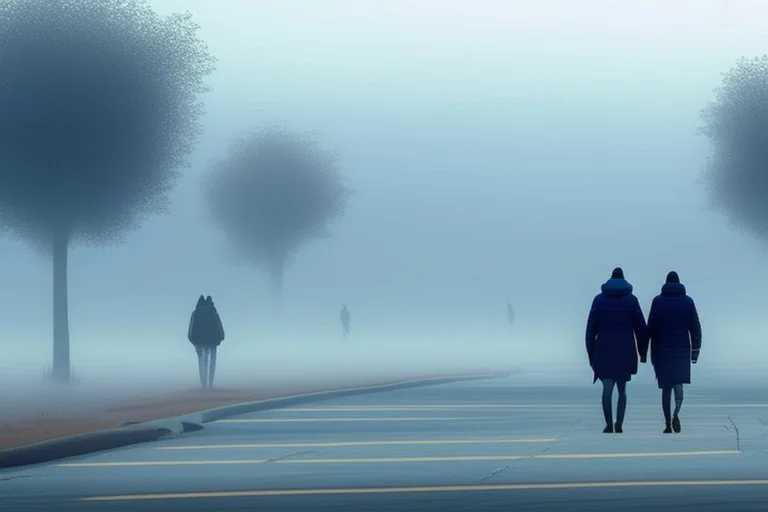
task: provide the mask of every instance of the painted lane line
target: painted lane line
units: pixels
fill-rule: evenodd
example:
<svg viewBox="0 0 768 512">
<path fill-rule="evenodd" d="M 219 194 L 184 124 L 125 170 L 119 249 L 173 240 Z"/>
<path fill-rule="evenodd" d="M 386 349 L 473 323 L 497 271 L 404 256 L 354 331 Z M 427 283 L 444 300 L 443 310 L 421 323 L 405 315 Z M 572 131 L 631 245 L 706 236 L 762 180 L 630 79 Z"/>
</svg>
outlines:
<svg viewBox="0 0 768 512">
<path fill-rule="evenodd" d="M 366 410 L 375 411 L 414 410 L 474 409 L 566 409 L 581 409 L 585 407 L 592 408 L 596 405 L 594 401 L 580 403 L 558 404 L 524 404 L 492 403 L 480 404 L 476 403 L 468 404 L 426 404 L 364 405 L 343 405 L 308 407 L 287 407 L 278 411 L 299 411 L 303 412 L 320 411 L 361 411 Z M 686 403 L 686 409 L 691 408 L 768 408 L 768 403 Z M 659 406 L 652 404 L 634 404 L 632 408 L 654 409 Z"/>
<path fill-rule="evenodd" d="M 180 450 L 242 449 L 287 448 L 322 448 L 345 447 L 380 446 L 408 446 L 433 445 L 493 444 L 530 443 L 543 443 L 556 442 L 558 438 L 522 438 L 518 439 L 481 439 L 415 440 L 356 441 L 289 443 L 236 444 L 204 445 L 183 445 L 154 447 L 155 450 L 175 451 Z"/>
<path fill-rule="evenodd" d="M 294 459 L 281 459 L 277 460 L 263 459 L 203 460 L 151 461 L 80 462 L 66 463 L 58 463 L 55 467 L 68 468 L 144 467 L 159 466 L 216 465 L 236 465 L 269 463 L 274 464 L 354 464 L 377 463 L 407 463 L 440 462 L 497 461 L 524 460 L 616 459 L 621 458 L 672 457 L 697 456 L 736 455 L 742 453 L 735 450 L 720 450 L 718 451 L 661 452 L 614 453 L 550 454 L 528 455 L 491 455 L 469 456 L 413 457 L 340 458 Z"/>
<path fill-rule="evenodd" d="M 757 486 L 768 486 L 768 479 L 755 479 L 753 480 L 702 480 L 680 481 L 628 481 L 606 482 L 574 482 L 523 484 L 432 486 L 364 488 L 288 489 L 264 490 L 195 492 L 191 493 L 169 493 L 99 496 L 83 497 L 79 501 L 128 501 L 196 499 L 284 496 L 333 495 L 388 494 L 419 493 L 476 492 L 543 490 L 593 489 L 614 488 L 671 487 Z"/>
<path fill-rule="evenodd" d="M 347 417 L 331 418 L 244 418 L 218 420 L 213 423 L 300 423 L 323 422 L 380 422 L 385 421 L 389 422 L 406 421 L 464 421 L 487 420 L 496 420 L 501 419 L 497 416 L 487 416 L 481 417 L 467 416 L 465 417 L 367 417 L 345 418 Z"/>
</svg>

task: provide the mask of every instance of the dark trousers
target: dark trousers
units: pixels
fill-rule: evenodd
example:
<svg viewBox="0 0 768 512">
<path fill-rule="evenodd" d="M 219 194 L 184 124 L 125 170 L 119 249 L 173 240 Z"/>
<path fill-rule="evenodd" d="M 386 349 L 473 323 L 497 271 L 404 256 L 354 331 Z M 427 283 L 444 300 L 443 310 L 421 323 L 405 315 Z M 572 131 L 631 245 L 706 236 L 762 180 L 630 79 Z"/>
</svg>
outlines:
<svg viewBox="0 0 768 512">
<path fill-rule="evenodd" d="M 618 396 L 616 422 L 617 425 L 622 426 L 624 420 L 627 403 L 626 388 L 627 381 L 609 379 L 600 379 L 603 385 L 602 406 L 606 425 L 613 425 L 612 408 L 612 400 L 614 385 L 618 392 Z"/>
<path fill-rule="evenodd" d="M 199 366 L 199 373 L 201 388 L 208 389 L 212 387 L 214 378 L 216 365 L 217 347 L 213 346 L 207 347 L 203 346 L 195 347 L 197 353 Z"/>
<path fill-rule="evenodd" d="M 666 425 L 671 425 L 673 418 L 678 416 L 684 399 L 683 384 L 677 384 L 672 387 L 662 389 L 662 407 Z M 674 416 L 671 409 L 671 399 L 674 391 L 675 405 Z"/>
</svg>

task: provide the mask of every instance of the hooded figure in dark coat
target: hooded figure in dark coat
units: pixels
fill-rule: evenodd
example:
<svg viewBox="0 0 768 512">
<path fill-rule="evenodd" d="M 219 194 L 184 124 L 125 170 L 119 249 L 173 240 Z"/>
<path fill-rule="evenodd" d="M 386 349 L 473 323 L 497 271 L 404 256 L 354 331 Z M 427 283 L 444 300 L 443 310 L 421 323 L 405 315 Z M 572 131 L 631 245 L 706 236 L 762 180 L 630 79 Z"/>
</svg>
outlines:
<svg viewBox="0 0 768 512">
<path fill-rule="evenodd" d="M 342 326 L 343 332 L 343 336 L 346 340 L 350 332 L 351 316 L 348 309 L 346 305 L 344 305 L 340 313 L 340 319 Z"/>
<path fill-rule="evenodd" d="M 191 316 L 188 331 L 188 338 L 195 348 L 198 356 L 200 380 L 202 389 L 211 389 L 215 373 L 217 349 L 225 337 L 222 323 L 211 296 L 205 298 L 201 295 L 198 300 L 196 307 Z"/>
<path fill-rule="evenodd" d="M 691 384 L 691 363 L 697 363 L 703 334 L 694 300 L 686 292 L 685 286 L 681 284 L 677 273 L 673 271 L 668 274 L 660 294 L 654 298 L 649 312 L 648 323 L 650 338 L 651 362 L 654 368 L 659 388 L 662 389 L 662 405 L 665 421 L 664 433 L 681 432 L 681 425 L 679 415 L 683 400 L 683 384 Z M 675 410 L 671 412 L 671 400 L 672 390 L 675 396 Z"/>
<path fill-rule="evenodd" d="M 647 351 L 647 328 L 643 314 L 637 298 L 632 294 L 633 286 L 624 279 L 623 269 L 617 267 L 613 271 L 610 279 L 602 285 L 601 292 L 594 299 L 589 313 L 586 330 L 586 348 L 590 365 L 594 372 L 593 383 L 600 379 L 603 385 L 602 405 L 606 426 L 603 433 L 622 433 L 627 402 L 626 391 L 626 384 L 638 370 L 638 349 Z M 615 425 L 612 416 L 612 398 L 614 385 L 618 391 L 617 415 Z"/>
</svg>

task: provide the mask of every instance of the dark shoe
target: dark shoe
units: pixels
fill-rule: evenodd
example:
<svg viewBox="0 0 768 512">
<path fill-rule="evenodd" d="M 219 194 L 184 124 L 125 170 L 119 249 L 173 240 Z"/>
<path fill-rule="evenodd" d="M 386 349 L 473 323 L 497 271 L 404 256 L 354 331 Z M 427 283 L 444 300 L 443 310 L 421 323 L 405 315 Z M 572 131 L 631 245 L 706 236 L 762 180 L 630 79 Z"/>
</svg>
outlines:
<svg viewBox="0 0 768 512">
<path fill-rule="evenodd" d="M 675 433 L 680 433 L 681 431 L 681 424 L 678 416 L 676 414 L 673 418 L 672 423 L 672 427 Z"/>
<path fill-rule="evenodd" d="M 672 433 L 672 429 L 670 425 L 668 424 L 667 424 L 663 432 L 665 434 L 667 434 Z"/>
<path fill-rule="evenodd" d="M 614 432 L 617 433 L 623 433 L 622 425 L 618 423 L 616 423 L 614 427 Z"/>
<path fill-rule="evenodd" d="M 604 428 L 603 433 L 614 433 L 614 429 L 612 425 L 608 425 Z"/>
</svg>

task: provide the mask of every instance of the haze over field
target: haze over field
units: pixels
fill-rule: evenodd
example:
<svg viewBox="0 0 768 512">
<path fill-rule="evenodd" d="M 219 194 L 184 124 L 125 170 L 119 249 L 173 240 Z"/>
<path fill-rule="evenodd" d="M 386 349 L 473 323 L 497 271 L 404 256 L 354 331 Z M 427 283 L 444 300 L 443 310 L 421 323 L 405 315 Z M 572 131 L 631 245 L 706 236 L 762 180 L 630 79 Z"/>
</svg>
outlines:
<svg viewBox="0 0 768 512">
<path fill-rule="evenodd" d="M 130 374 L 155 375 L 172 370 L 174 384 L 195 386 L 195 354 L 185 338 L 189 316 L 199 294 L 213 295 L 228 335 L 221 348 L 218 374 L 222 386 L 252 375 L 345 371 L 367 367 L 430 365 L 541 369 L 553 363 L 584 384 L 591 377 L 582 345 L 589 302 L 615 266 L 622 266 L 646 312 L 669 270 L 676 269 L 698 306 L 704 332 L 702 355 L 693 379 L 740 376 L 754 380 L 766 355 L 768 266 L 765 246 L 735 229 L 707 204 L 706 190 L 699 181 L 710 147 L 698 133 L 701 112 L 722 76 L 739 59 L 768 52 L 763 26 L 768 5 L 760 0 L 611 2 L 603 1 L 289 0 L 150 0 L 160 14 L 189 10 L 201 27 L 200 34 L 218 60 L 206 102 L 205 131 L 172 198 L 168 215 L 150 218 L 120 246 L 95 249 L 74 245 L 69 260 L 69 308 L 73 367 L 82 378 L 124 380 Z M 201 180 L 238 132 L 273 122 L 322 133 L 322 146 L 340 152 L 340 170 L 355 192 L 342 219 L 330 226 L 334 236 L 301 249 L 284 279 L 283 331 L 271 330 L 269 280 L 261 271 L 235 263 L 220 231 L 213 225 L 204 202 Z M 0 238 L 0 317 L 4 332 L 0 374 L 37 379 L 51 358 L 51 261 L 17 240 Z M 338 311 L 346 303 L 352 315 L 351 347 L 342 347 Z M 514 330 L 506 325 L 506 301 L 515 307 Z M 649 366 L 640 380 L 651 382 Z"/>
</svg>

